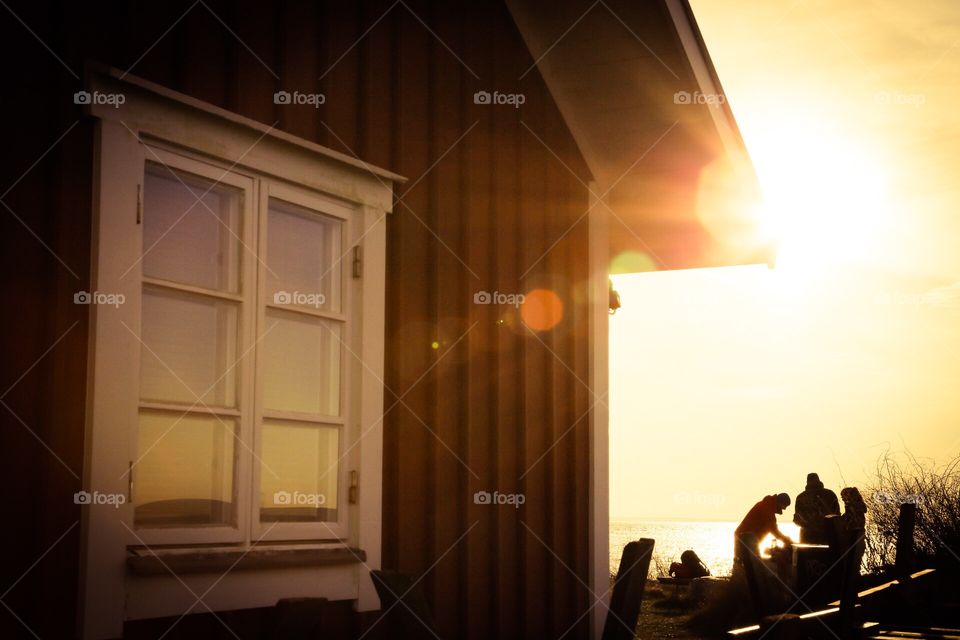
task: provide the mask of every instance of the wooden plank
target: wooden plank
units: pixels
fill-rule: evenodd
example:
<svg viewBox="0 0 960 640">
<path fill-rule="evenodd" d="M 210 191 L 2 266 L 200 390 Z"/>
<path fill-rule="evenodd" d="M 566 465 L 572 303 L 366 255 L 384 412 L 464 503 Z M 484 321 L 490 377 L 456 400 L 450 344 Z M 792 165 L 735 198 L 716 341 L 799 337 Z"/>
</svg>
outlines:
<svg viewBox="0 0 960 640">
<path fill-rule="evenodd" d="M 898 575 L 905 575 L 912 572 L 915 560 L 914 555 L 914 533 L 917 516 L 917 505 L 913 502 L 900 505 L 898 521 L 898 530 L 896 544 L 895 569 Z"/>
<path fill-rule="evenodd" d="M 394 130 L 394 116 L 397 85 L 395 70 L 398 58 L 394 54 L 394 33 L 390 16 L 385 14 L 394 3 L 390 0 L 372 0 L 362 3 L 363 14 L 360 20 L 360 28 L 367 33 L 358 45 L 360 61 L 360 78 L 358 84 L 358 107 L 359 129 L 358 152 L 364 160 L 378 166 L 390 166 L 394 158 L 392 145 Z"/>
<path fill-rule="evenodd" d="M 492 143 L 492 119 L 489 109 L 474 104 L 472 86 L 462 94 L 467 123 L 480 122 L 462 142 L 464 154 L 463 204 L 470 241 L 464 259 L 477 276 L 471 280 L 468 320 L 471 325 L 477 323 L 468 336 L 468 376 L 467 381 L 468 405 L 467 464 L 479 475 L 479 479 L 471 478 L 471 490 L 491 491 L 495 489 L 495 451 L 492 439 L 494 414 L 491 408 L 493 378 L 495 371 L 491 352 L 494 345 L 495 329 L 492 305 L 473 304 L 473 293 L 482 290 L 491 291 L 494 284 L 490 268 L 490 255 L 493 249 L 496 230 L 491 225 L 492 202 L 491 164 L 495 150 Z M 495 562 L 491 562 L 491 547 L 496 535 L 495 506 L 471 504 L 469 520 L 479 522 L 466 541 L 468 569 L 462 578 L 468 581 L 467 606 L 460 629 L 469 640 L 480 640 L 496 636 L 492 623 L 495 609 Z M 492 27 L 488 8 L 477 4 L 471 4 L 462 10 L 467 27 L 462 58 L 481 77 L 490 78 Z"/>
<path fill-rule="evenodd" d="M 546 425 L 550 419 L 551 409 L 548 401 L 546 372 L 552 357 L 541 344 L 523 328 L 519 327 L 523 340 L 521 351 L 524 365 L 522 416 L 523 424 L 522 460 L 523 490 L 528 498 L 524 512 L 524 525 L 542 538 L 553 524 L 549 494 L 548 467 L 543 457 L 549 446 Z M 548 247 L 543 222 L 546 195 L 547 153 L 525 126 L 539 127 L 542 123 L 548 93 L 536 69 L 524 79 L 521 88 L 527 98 L 521 114 L 523 129 L 520 133 L 521 211 L 519 223 L 521 280 L 522 289 L 527 292 L 542 283 L 545 265 L 540 259 Z M 548 594 L 554 564 L 548 550 L 528 531 L 521 546 L 526 575 L 522 594 L 524 604 L 522 629 L 526 637 L 534 637 L 545 632 L 552 620 L 552 605 Z"/>
<path fill-rule="evenodd" d="M 517 245 L 521 237 L 513 232 L 520 214 L 517 199 L 519 163 L 519 110 L 507 105 L 487 105 L 493 120 L 493 192 L 494 206 L 491 221 L 497 230 L 491 266 L 493 289 L 500 293 L 522 294 Z M 511 328 L 519 326 L 519 308 L 504 304 L 494 304 L 493 309 L 495 316 L 496 423 L 494 431 L 496 456 L 495 485 L 501 493 L 516 494 L 521 492 L 518 450 L 520 362 L 516 356 L 524 338 Z M 496 636 L 504 639 L 517 637 L 521 610 L 516 588 L 523 576 L 520 564 L 519 543 L 528 533 L 519 523 L 524 508 L 496 508 L 497 528 L 494 550 L 498 558 L 496 579 L 497 603 Z M 504 7 L 498 4 L 492 11 L 496 25 L 490 42 L 493 52 L 492 87 L 504 93 L 518 93 L 517 79 L 523 70 L 518 68 L 518 36 Z"/>
<path fill-rule="evenodd" d="M 230 109 L 246 117 L 271 125 L 278 121 L 280 110 L 274 103 L 274 92 L 280 89 L 280 82 L 270 74 L 270 68 L 277 74 L 280 63 L 276 32 L 279 27 L 277 19 L 278 5 L 267 6 L 254 0 L 243 0 L 231 10 L 232 27 L 237 35 L 237 41 L 233 43 L 233 51 L 230 58 L 230 82 L 228 103 Z"/>
<path fill-rule="evenodd" d="M 235 47 L 235 40 L 221 22 L 226 14 L 226 7 L 221 0 L 208 0 L 206 6 L 199 5 L 189 12 L 175 29 L 181 44 L 177 60 L 178 84 L 183 92 L 209 103 L 223 107 L 227 101 L 227 75 L 223 72 L 227 65 L 228 53 Z"/>
<path fill-rule="evenodd" d="M 402 519 L 395 534 L 399 541 L 400 553 L 398 570 L 418 576 L 437 560 L 431 552 L 430 538 L 435 523 L 431 501 L 431 489 L 427 475 L 434 438 L 423 424 L 429 419 L 429 391 L 422 381 L 410 388 L 428 369 L 434 357 L 427 324 L 427 286 L 430 266 L 425 258 L 431 238 L 421 222 L 429 205 L 426 184 L 422 182 L 409 191 L 405 191 L 390 220 L 388 243 L 397 253 L 396 271 L 391 274 L 392 293 L 388 303 L 388 321 L 394 320 L 387 333 L 394 342 L 392 369 L 393 377 L 387 380 L 388 386 L 398 395 L 404 394 L 403 403 L 393 410 L 389 427 L 397 431 L 399 463 L 398 476 L 390 479 L 398 486 L 397 504 Z M 397 118 L 394 166 L 415 180 L 425 172 L 430 164 L 428 134 L 429 105 L 426 88 L 427 32 L 409 13 L 401 11 L 390 15 L 396 17 L 398 70 L 397 86 L 402 88 L 396 103 Z M 349 54 L 327 78 L 334 79 L 349 64 Z M 388 391 L 384 399 L 389 407 L 396 399 Z M 429 593 L 431 576 L 427 573 L 424 588 Z M 343 122 L 349 124 L 349 115 L 344 113 Z"/>
<path fill-rule="evenodd" d="M 319 86 L 327 99 L 323 109 L 323 119 L 334 133 L 321 128 L 319 134 L 324 145 L 352 156 L 358 154 L 359 95 L 360 59 L 357 40 L 361 34 L 359 23 L 360 17 L 360 4 L 328 0 L 324 5 L 324 28 L 322 44 L 326 50 Z"/>
<path fill-rule="evenodd" d="M 464 393 L 466 382 L 467 342 L 458 340 L 468 329 L 468 305 L 472 304 L 470 275 L 458 260 L 468 242 L 461 219 L 460 184 L 463 148 L 458 145 L 447 153 L 464 131 L 460 65 L 434 37 L 430 41 L 429 77 L 431 134 L 430 139 L 430 163 L 438 162 L 427 176 L 430 205 L 426 221 L 446 246 L 434 241 L 430 248 L 431 272 L 430 320 L 436 367 L 431 375 L 429 395 L 433 398 L 429 421 L 439 440 L 431 451 L 432 497 L 435 513 L 432 555 L 439 558 L 473 524 L 468 519 L 472 476 L 459 459 L 465 459 L 466 429 L 468 398 Z M 458 636 L 457 616 L 466 604 L 467 589 L 461 577 L 466 574 L 466 546 L 458 545 L 433 570 L 431 601 L 445 604 L 437 622 L 441 637 Z M 433 1 L 425 18 L 439 38 L 456 50 L 460 49 L 462 29 L 459 12 L 447 2 Z"/>
<path fill-rule="evenodd" d="M 645 538 L 627 544 L 623 551 L 617 575 L 614 584 L 608 613 L 601 640 L 633 640 L 640 613 L 644 591 L 655 541 Z"/>
<path fill-rule="evenodd" d="M 569 262 L 568 243 L 563 240 L 570 227 L 566 219 L 568 170 L 565 166 L 567 131 L 561 116 L 554 103 L 547 103 L 544 141 L 549 148 L 550 159 L 548 164 L 546 205 L 544 213 L 547 241 L 552 246 L 544 259 L 548 271 L 547 288 L 557 296 L 563 305 L 563 314 L 551 320 L 558 321 L 551 329 L 539 332 L 539 338 L 546 344 L 551 356 L 550 399 L 553 410 L 549 439 L 554 446 L 551 453 L 552 514 L 558 521 L 570 523 L 565 527 L 553 527 L 548 543 L 562 563 L 557 569 L 558 575 L 553 585 L 555 635 L 567 632 L 577 619 L 575 600 L 576 581 L 569 573 L 575 553 L 573 529 L 578 518 L 573 511 L 573 498 L 579 486 L 572 473 L 575 453 L 570 432 L 574 422 L 571 397 L 574 382 L 569 369 L 571 360 L 568 341 L 564 338 L 570 327 Z M 582 637 L 572 632 L 571 637 Z M 590 486 L 588 480 L 581 486 Z"/>
<path fill-rule="evenodd" d="M 280 75 L 279 86 L 281 90 L 293 95 L 297 93 L 307 96 L 323 95 L 320 81 L 321 65 L 325 58 L 321 42 L 318 37 L 321 18 L 318 5 L 314 3 L 294 2 L 287 1 L 279 5 L 278 27 L 283 35 L 279 42 L 279 63 L 274 71 Z M 291 103 L 277 106 L 281 128 L 290 133 L 311 140 L 319 139 L 319 122 L 324 116 L 326 102 L 314 104 L 294 104 L 291 98 Z"/>
</svg>

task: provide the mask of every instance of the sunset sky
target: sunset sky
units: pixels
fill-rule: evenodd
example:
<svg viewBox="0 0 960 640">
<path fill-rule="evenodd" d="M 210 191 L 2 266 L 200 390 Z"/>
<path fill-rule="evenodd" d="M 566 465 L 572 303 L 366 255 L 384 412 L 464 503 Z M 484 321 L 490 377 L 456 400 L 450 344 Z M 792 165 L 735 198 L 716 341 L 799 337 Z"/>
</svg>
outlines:
<svg viewBox="0 0 960 640">
<path fill-rule="evenodd" d="M 942 462 L 960 453 L 960 155 L 960 86 L 955 80 L 960 64 L 960 4 L 952 1 L 904 3 L 887 0 L 759 2 L 752 0 L 692 0 L 692 5 L 766 194 L 763 222 L 782 241 L 777 268 L 745 267 L 615 276 L 624 306 L 611 320 L 611 518 L 656 517 L 687 519 L 737 519 L 762 495 L 785 490 L 795 497 L 808 471 L 815 471 L 838 492 L 843 484 L 862 484 L 884 450 L 904 451 Z"/>
</svg>

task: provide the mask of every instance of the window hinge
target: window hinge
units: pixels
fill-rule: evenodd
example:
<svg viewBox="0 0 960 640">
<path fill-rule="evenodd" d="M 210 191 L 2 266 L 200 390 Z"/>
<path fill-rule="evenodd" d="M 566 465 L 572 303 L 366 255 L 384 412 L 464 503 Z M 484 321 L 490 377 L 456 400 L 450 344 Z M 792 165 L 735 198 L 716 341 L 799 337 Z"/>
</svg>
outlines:
<svg viewBox="0 0 960 640">
<path fill-rule="evenodd" d="M 358 500 L 358 475 L 356 470 L 351 470 L 350 475 L 350 484 L 348 494 L 348 502 L 351 504 L 357 504 Z"/>
<path fill-rule="evenodd" d="M 138 183 L 137 188 L 136 218 L 136 224 L 140 225 L 142 221 L 143 205 L 143 185 Z"/>
<path fill-rule="evenodd" d="M 132 499 L 133 481 L 132 471 L 133 461 L 128 461 L 128 467 L 127 478 L 128 482 L 127 493 L 127 504 L 132 503 Z"/>
<path fill-rule="evenodd" d="M 362 252 L 361 247 L 358 245 L 353 248 L 352 272 L 353 278 L 362 278 Z"/>
</svg>

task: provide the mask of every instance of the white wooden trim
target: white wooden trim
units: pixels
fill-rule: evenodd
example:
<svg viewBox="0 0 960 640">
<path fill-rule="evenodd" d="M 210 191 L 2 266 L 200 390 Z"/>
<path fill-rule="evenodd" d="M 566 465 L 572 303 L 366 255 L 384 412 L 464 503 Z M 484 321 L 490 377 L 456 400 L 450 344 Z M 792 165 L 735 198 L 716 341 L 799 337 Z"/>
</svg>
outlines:
<svg viewBox="0 0 960 640">
<path fill-rule="evenodd" d="M 119 108 L 104 104 L 92 104 L 85 107 L 88 113 L 100 119 L 122 121 L 146 140 L 155 138 L 183 148 L 311 188 L 336 197 L 373 206 L 388 212 L 392 210 L 393 184 L 406 182 L 406 178 L 258 122 L 115 69 L 91 65 L 87 70 L 86 87 L 89 92 L 124 95 L 124 104 Z M 205 135 L 197 136 L 196 131 L 204 131 Z"/>
<path fill-rule="evenodd" d="M 353 515 L 359 520 L 353 528 L 358 537 L 353 543 L 366 552 L 366 568 L 375 570 L 381 567 L 382 524 L 383 422 L 384 391 L 383 387 L 385 342 L 384 328 L 385 316 L 386 257 L 386 211 L 365 206 L 361 234 L 364 250 L 362 285 L 359 297 L 362 340 L 359 354 L 363 364 L 360 380 L 360 405 L 357 413 L 357 437 L 361 437 L 358 446 L 360 482 L 358 508 L 353 510 Z M 380 603 L 368 571 L 364 571 L 360 577 L 357 607 L 358 611 L 368 611 L 380 608 Z"/>
<path fill-rule="evenodd" d="M 128 456 L 113 453 L 116 449 L 127 451 L 136 446 L 131 440 L 131 425 L 136 424 L 139 375 L 127 375 L 132 354 L 139 354 L 140 344 L 125 326 L 139 328 L 139 305 L 127 304 L 115 308 L 94 306 L 90 309 L 87 407 L 85 433 L 84 490 L 127 495 L 128 501 L 110 514 L 92 505 L 81 510 L 82 525 L 79 628 L 83 638 L 121 637 L 122 633 L 126 547 L 136 541 L 122 523 L 133 521 L 133 507 L 128 496 Z M 118 277 L 140 257 L 141 247 L 136 221 L 137 191 L 142 177 L 143 163 L 129 160 L 142 158 L 142 149 L 134 136 L 119 123 L 102 121 L 97 126 L 95 157 L 91 274 L 92 290 L 123 294 L 129 300 L 139 299 L 139 277 Z"/>
<path fill-rule="evenodd" d="M 253 525 L 251 534 L 258 540 L 271 541 L 290 540 L 347 539 L 349 534 L 346 460 L 340 459 L 337 471 L 337 520 L 332 522 L 278 523 L 261 523 L 259 517 L 259 500 L 254 500 L 250 510 Z M 352 220 L 360 215 L 359 208 L 350 209 L 331 200 L 291 186 L 261 182 L 258 254 L 269 260 L 268 245 L 269 201 L 274 198 L 294 204 L 316 213 L 318 217 L 333 216 L 341 223 L 340 251 L 350 246 Z M 263 421 L 277 415 L 280 420 L 292 420 L 339 427 L 338 458 L 343 458 L 349 438 L 351 408 L 347 400 L 353 387 L 347 361 L 351 356 L 343 344 L 338 344 L 340 377 L 339 382 L 340 421 L 332 421 L 323 414 L 307 414 L 307 421 L 298 413 L 270 411 L 263 404 L 262 369 L 258 371 L 257 399 L 258 405 L 254 424 L 258 425 L 255 450 L 259 456 Z M 266 264 L 261 263 L 258 270 L 258 312 L 259 335 L 267 330 L 266 313 L 268 309 L 276 309 L 291 314 L 318 317 L 311 310 L 295 306 L 278 306 L 269 303 L 267 296 Z M 338 315 L 337 322 L 345 328 L 341 333 L 341 340 L 350 341 L 349 333 L 355 317 L 350 310 L 350 288 L 348 284 L 348 270 L 340 263 L 340 296 L 341 314 L 324 314 L 323 318 Z M 253 496 L 259 496 L 261 470 L 259 463 L 254 470 Z M 256 350 L 258 359 L 263 347 L 261 342 Z"/>
<path fill-rule="evenodd" d="M 608 281 L 609 275 L 608 208 L 596 200 L 597 186 L 591 183 L 591 208 L 589 224 L 590 306 L 589 383 L 597 399 L 590 416 L 590 478 L 589 549 L 589 577 L 590 589 L 597 597 L 607 594 L 591 611 L 591 637 L 597 640 L 601 638 L 610 600 L 609 589 L 609 445 L 609 382 L 608 378 L 609 344 L 608 338 L 609 308 Z"/>
<path fill-rule="evenodd" d="M 251 426 L 242 419 L 246 407 L 252 407 L 253 398 L 251 380 L 254 358 L 248 354 L 235 365 L 236 379 L 235 403 L 238 416 L 229 418 L 236 428 L 232 445 L 234 523 L 196 527 L 166 526 L 162 527 L 134 526 L 133 520 L 127 524 L 135 530 L 138 543 L 152 545 L 245 542 L 249 528 L 248 492 L 242 490 L 249 482 L 250 464 L 247 449 L 251 440 Z M 186 173 L 236 188 L 243 193 L 239 216 L 239 240 L 247 247 L 255 246 L 256 231 L 251 223 L 255 217 L 255 182 L 252 178 L 206 164 L 186 156 L 151 147 L 142 151 L 144 163 L 160 164 L 167 171 Z M 238 286 L 236 294 L 176 283 L 166 283 L 142 276 L 142 260 L 125 277 L 139 279 L 142 283 L 210 298 L 217 298 L 236 303 L 238 308 L 237 346 L 240 356 L 254 340 L 255 305 L 249 290 L 255 283 L 256 259 L 241 248 L 236 265 Z M 201 403 L 193 409 L 205 409 L 202 413 L 215 418 L 220 422 L 226 422 L 219 407 L 206 408 Z M 142 288 L 128 303 L 142 309 Z M 135 434 L 129 460 L 136 461 L 138 457 Z M 155 403 L 138 401 L 138 409 L 150 409 Z M 145 179 L 145 167 L 141 165 L 141 184 Z M 133 373 L 139 381 L 139 366 Z M 172 410 L 187 413 L 186 407 Z M 138 226 L 136 233 L 142 235 L 142 226 Z M 134 329 L 140 334 L 140 324 Z"/>
<path fill-rule="evenodd" d="M 207 613 L 211 610 L 220 611 L 273 606 L 279 598 L 300 597 L 322 597 L 332 600 L 353 600 L 357 595 L 357 564 L 333 566 L 234 571 L 214 586 L 222 572 L 180 575 L 180 580 L 169 574 L 158 576 L 131 576 L 128 580 L 131 604 L 128 619 L 139 619 L 180 615 L 191 607 L 190 613 Z M 203 598 L 203 603 L 198 603 L 187 587 L 199 596 L 211 589 Z"/>
<path fill-rule="evenodd" d="M 695 80 L 702 94 L 709 95 L 718 95 L 722 93 L 722 87 L 715 82 L 707 56 L 694 32 L 694 25 L 691 24 L 688 10 L 692 12 L 686 0 L 664 0 L 675 27 L 685 54 L 693 71 Z M 737 130 L 729 101 L 725 100 L 723 102 L 711 101 L 706 105 L 717 132 L 729 156 L 740 163 L 750 163 L 749 157 Z"/>
<path fill-rule="evenodd" d="M 347 164 L 382 177 L 385 181 L 394 183 L 407 181 L 405 177 L 382 168 L 351 157 L 347 155 L 279 130 L 272 129 L 262 123 L 221 108 L 118 69 L 92 62 L 88 62 L 85 69 L 86 83 L 88 87 L 95 87 L 95 77 L 110 78 L 120 85 L 124 84 L 141 89 L 159 98 L 165 98 L 196 110 L 203 111 L 223 120 L 263 133 L 269 133 L 273 137 L 295 146 L 300 147 L 316 155 Z M 91 105 L 91 112 L 100 105 Z M 115 107 L 108 105 L 111 110 Z"/>
</svg>

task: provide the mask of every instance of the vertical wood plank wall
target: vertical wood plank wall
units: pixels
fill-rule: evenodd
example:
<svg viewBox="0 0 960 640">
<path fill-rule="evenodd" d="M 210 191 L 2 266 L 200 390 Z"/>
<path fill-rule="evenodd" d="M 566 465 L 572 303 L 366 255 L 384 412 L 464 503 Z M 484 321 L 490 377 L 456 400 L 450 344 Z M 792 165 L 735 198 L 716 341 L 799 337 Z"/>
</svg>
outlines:
<svg viewBox="0 0 960 640">
<path fill-rule="evenodd" d="M 587 239 L 588 173 L 547 89 L 533 64 L 506 9 L 500 2 L 445 2 L 438 0 L 261 3 L 208 0 L 204 3 L 12 3 L 13 11 L 80 76 L 84 59 L 106 63 L 180 91 L 410 177 L 388 225 L 383 565 L 421 576 L 443 638 L 585 638 L 592 597 L 580 582 L 588 580 L 589 408 L 598 400 L 588 388 Z M 72 293 L 89 287 L 92 125 L 82 120 L 4 199 L 38 237 L 66 262 L 76 278 L 13 216 L 0 209 L 6 293 L 26 302 L 8 321 L 19 343 L 5 348 L 4 390 L 65 331 L 67 335 L 4 399 L 37 437 L 7 411 L 2 438 L 12 464 L 2 466 L 6 487 L 25 477 L 36 479 L 36 494 L 14 500 L 9 515 L 23 527 L 12 533 L 19 552 L 3 571 L 9 585 L 65 531 L 70 531 L 4 600 L 38 630 L 54 636 L 71 627 L 75 604 L 79 539 L 72 497 L 80 482 L 38 442 L 40 438 L 78 475 L 82 474 L 87 308 L 71 305 Z M 17 154 L 4 154 L 2 192 L 80 116 L 71 96 L 81 85 L 31 34 L 11 18 L 1 27 L 8 55 L 25 62 L 6 80 L 19 99 L 6 115 Z M 523 293 L 538 288 L 552 290 L 563 303 L 562 319 L 550 331 L 530 332 L 513 306 L 474 304 L 475 292 Z M 273 92 L 282 90 L 325 94 L 321 108 L 273 104 Z M 524 94 L 523 108 L 473 103 L 479 90 Z M 476 505 L 476 491 L 525 494 L 523 507 Z"/>
</svg>

